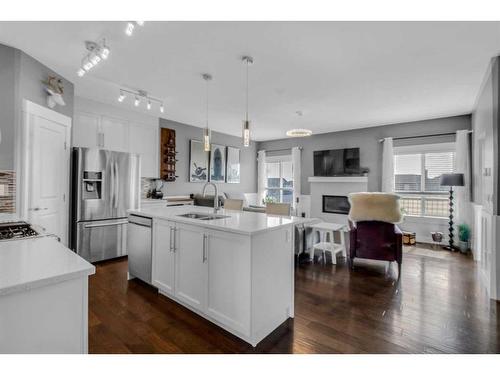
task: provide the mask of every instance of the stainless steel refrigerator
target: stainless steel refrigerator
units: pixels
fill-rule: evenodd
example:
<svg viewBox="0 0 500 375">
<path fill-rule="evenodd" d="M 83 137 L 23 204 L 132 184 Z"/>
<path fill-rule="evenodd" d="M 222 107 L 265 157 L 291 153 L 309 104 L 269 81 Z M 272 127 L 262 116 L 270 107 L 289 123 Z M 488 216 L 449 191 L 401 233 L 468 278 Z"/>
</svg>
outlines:
<svg viewBox="0 0 500 375">
<path fill-rule="evenodd" d="M 125 153 L 91 148 L 74 148 L 72 154 L 72 177 L 71 242 L 73 250 L 78 254 L 89 261 L 94 262 L 126 255 L 126 247 L 127 209 L 139 208 L 140 192 L 140 156 L 136 154 Z"/>
</svg>

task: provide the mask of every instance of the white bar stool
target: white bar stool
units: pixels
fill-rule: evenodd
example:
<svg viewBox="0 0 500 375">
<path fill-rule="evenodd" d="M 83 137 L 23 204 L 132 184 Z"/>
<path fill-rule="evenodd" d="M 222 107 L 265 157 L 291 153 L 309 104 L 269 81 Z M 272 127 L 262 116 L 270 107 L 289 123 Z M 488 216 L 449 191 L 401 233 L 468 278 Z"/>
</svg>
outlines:
<svg viewBox="0 0 500 375">
<path fill-rule="evenodd" d="M 339 253 L 346 257 L 346 248 L 344 234 L 345 228 L 346 226 L 342 224 L 329 223 L 325 222 L 309 225 L 313 229 L 313 233 L 319 233 L 320 242 L 313 244 L 310 256 L 312 262 L 314 258 L 315 250 L 320 250 L 322 253 L 324 263 L 326 263 L 326 253 L 328 252 L 331 254 L 332 264 L 336 264 L 336 255 Z M 340 243 L 336 243 L 334 239 L 334 233 L 339 231 L 340 237 Z"/>
</svg>

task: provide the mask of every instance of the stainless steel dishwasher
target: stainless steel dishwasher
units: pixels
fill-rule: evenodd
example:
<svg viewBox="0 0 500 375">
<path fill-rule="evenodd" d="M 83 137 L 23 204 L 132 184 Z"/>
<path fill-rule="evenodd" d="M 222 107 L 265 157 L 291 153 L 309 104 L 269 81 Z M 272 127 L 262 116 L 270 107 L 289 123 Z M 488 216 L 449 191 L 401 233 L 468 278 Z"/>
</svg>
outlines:
<svg viewBox="0 0 500 375">
<path fill-rule="evenodd" d="M 145 282 L 151 284 L 152 280 L 152 220 L 153 219 L 137 215 L 130 215 L 129 218 L 127 232 L 128 269 L 129 274 L 129 278 L 136 277 Z"/>
</svg>

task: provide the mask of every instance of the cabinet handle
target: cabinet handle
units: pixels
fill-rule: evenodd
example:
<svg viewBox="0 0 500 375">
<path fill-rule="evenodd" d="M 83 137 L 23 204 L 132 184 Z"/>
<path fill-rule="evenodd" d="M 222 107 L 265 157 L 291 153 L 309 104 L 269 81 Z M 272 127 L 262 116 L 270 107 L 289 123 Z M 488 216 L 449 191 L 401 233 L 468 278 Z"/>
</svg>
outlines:
<svg viewBox="0 0 500 375">
<path fill-rule="evenodd" d="M 177 230 L 179 229 L 174 227 L 173 229 L 174 237 L 173 248 L 174 254 L 177 250 Z"/>
<path fill-rule="evenodd" d="M 207 260 L 207 241 L 208 237 L 205 233 L 203 236 L 203 246 L 202 261 L 204 264 Z"/>
<path fill-rule="evenodd" d="M 173 234 L 173 229 L 174 229 L 173 227 L 169 227 L 170 231 L 170 236 L 169 240 L 170 240 L 169 246 L 170 244 L 169 251 L 172 252 L 173 252 L 173 241 L 172 243 L 174 235 Z"/>
</svg>

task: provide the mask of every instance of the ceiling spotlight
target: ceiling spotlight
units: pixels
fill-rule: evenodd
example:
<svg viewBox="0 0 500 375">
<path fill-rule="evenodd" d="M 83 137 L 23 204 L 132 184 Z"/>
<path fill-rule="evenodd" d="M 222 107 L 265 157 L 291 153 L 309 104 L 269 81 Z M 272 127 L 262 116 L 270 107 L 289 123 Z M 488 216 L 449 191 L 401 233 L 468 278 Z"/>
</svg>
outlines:
<svg viewBox="0 0 500 375">
<path fill-rule="evenodd" d="M 92 56 L 91 54 L 90 60 L 91 62 L 94 66 L 98 64 L 101 60 L 101 59 L 98 54 L 93 54 Z"/>
<path fill-rule="evenodd" d="M 135 26 L 132 22 L 128 22 L 125 30 L 126 35 L 131 36 L 133 33 Z"/>
<path fill-rule="evenodd" d="M 147 105 L 147 109 L 150 110 L 151 108 L 151 102 L 152 101 L 148 100 Z"/>
<path fill-rule="evenodd" d="M 135 99 L 134 104 L 136 107 L 139 106 L 140 102 L 140 100 L 136 95 Z"/>
<path fill-rule="evenodd" d="M 100 57 L 105 60 L 109 57 L 110 49 L 103 42 L 103 46 L 101 48 L 99 52 L 100 52 Z"/>
<path fill-rule="evenodd" d="M 142 27 L 143 25 L 144 27 L 144 21 L 136 21 L 137 25 Z"/>
<path fill-rule="evenodd" d="M 77 74 L 80 77 L 84 76 L 86 72 L 85 69 L 83 69 L 82 67 L 78 69 Z"/>
<path fill-rule="evenodd" d="M 160 112 L 163 113 L 164 113 L 164 109 L 163 102 L 160 106 Z"/>
<path fill-rule="evenodd" d="M 122 92 L 124 91 L 120 91 L 120 96 L 119 94 L 118 100 L 119 102 L 123 102 L 123 101 L 125 98 L 126 97 L 124 93 Z"/>
</svg>

